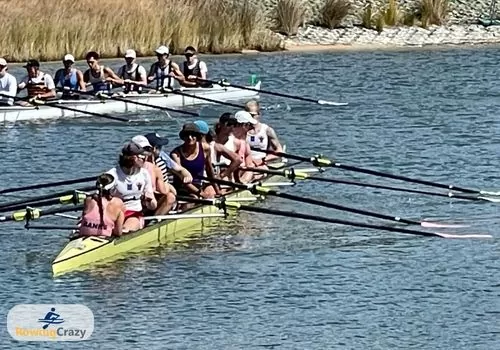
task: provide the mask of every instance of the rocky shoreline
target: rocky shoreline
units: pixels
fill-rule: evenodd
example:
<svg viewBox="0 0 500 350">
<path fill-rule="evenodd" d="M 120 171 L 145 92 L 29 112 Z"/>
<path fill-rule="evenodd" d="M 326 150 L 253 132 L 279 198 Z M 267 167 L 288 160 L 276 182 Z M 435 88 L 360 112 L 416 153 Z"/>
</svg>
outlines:
<svg viewBox="0 0 500 350">
<path fill-rule="evenodd" d="M 334 29 L 327 29 L 308 25 L 299 29 L 298 34 L 292 37 L 282 37 L 284 44 L 287 49 L 292 49 L 299 46 L 324 45 L 380 46 L 403 47 L 420 47 L 432 45 L 467 45 L 500 44 L 500 26 L 491 26 L 485 27 L 481 25 L 473 24 L 466 24 L 464 25 L 434 26 L 430 26 L 426 29 L 419 27 L 393 27 L 385 28 L 380 32 L 375 30 L 358 27 Z"/>
</svg>

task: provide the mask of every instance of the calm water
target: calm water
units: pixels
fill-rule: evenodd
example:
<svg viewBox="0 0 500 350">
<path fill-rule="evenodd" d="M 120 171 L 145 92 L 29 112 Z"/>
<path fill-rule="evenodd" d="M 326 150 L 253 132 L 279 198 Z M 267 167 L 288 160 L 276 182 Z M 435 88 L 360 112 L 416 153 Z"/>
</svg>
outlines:
<svg viewBox="0 0 500 350">
<path fill-rule="evenodd" d="M 1 348 L 95 348 L 118 349 L 139 348 L 160 349 L 494 349 L 500 348 L 499 205 L 467 202 L 307 182 L 287 191 L 345 205 L 413 218 L 434 218 L 442 221 L 471 223 L 472 227 L 458 231 L 491 233 L 495 240 L 443 240 L 242 213 L 235 219 L 185 245 L 128 256 L 114 264 L 53 279 L 50 263 L 65 242 L 65 231 L 25 231 L 22 224 L 1 223 L 0 310 L 5 317 L 9 309 L 18 303 L 83 303 L 95 313 L 95 332 L 88 343 L 14 343 L 3 325 L 0 333 Z M 345 108 L 324 107 L 262 95 L 266 122 L 274 126 L 284 143 L 297 154 L 311 155 L 319 152 L 347 163 L 405 175 L 466 186 L 500 190 L 498 171 L 500 151 L 498 64 L 499 49 L 474 50 L 359 53 L 282 54 L 247 57 L 207 57 L 211 77 L 227 77 L 244 84 L 252 72 L 260 76 L 266 89 L 350 102 Z M 131 125 L 95 120 L 27 124 L 0 130 L 0 147 L 3 151 L 0 178 L 0 188 L 93 175 L 112 166 L 122 142 L 136 134 L 156 130 L 171 137 L 171 145 L 178 145 L 177 132 L 185 117 L 174 119 L 163 113 L 151 113 L 151 123 Z M 365 218 L 272 198 L 262 205 L 366 222 Z M 381 180 L 333 169 L 326 175 L 382 182 Z M 201 109 L 211 123 L 224 108 L 205 107 Z M 53 73 L 56 65 L 43 65 L 43 69 Z M 19 67 L 12 70 L 19 77 L 23 72 Z M 69 220 L 58 218 L 60 224 L 71 224 Z M 2 201 L 19 198 L 11 195 Z"/>
</svg>

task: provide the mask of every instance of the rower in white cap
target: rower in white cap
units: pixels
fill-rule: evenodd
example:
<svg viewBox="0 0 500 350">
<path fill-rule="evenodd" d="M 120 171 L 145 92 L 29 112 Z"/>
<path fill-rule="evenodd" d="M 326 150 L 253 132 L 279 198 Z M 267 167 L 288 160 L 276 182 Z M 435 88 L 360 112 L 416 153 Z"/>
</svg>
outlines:
<svg viewBox="0 0 500 350">
<path fill-rule="evenodd" d="M 14 98 L 10 98 L 7 96 L 15 97 L 17 93 L 17 80 L 14 76 L 7 72 L 8 69 L 6 60 L 4 58 L 0 58 L 0 106 L 12 106 L 14 102 Z"/>
<path fill-rule="evenodd" d="M 155 87 L 156 91 L 160 92 L 165 89 L 172 89 L 173 87 L 174 77 L 182 74 L 178 65 L 178 64 L 174 62 L 169 59 L 170 52 L 168 47 L 162 45 L 158 47 L 155 51 L 157 58 L 157 62 L 153 63 L 150 69 L 148 76 L 148 82 L 156 81 L 156 85 Z"/>
<path fill-rule="evenodd" d="M 136 60 L 136 53 L 133 49 L 129 49 L 125 51 L 124 59 L 125 57 L 126 64 L 119 68 L 117 75 L 124 81 L 124 93 L 135 92 L 141 92 L 143 87 L 147 86 L 147 75 L 146 71 L 144 67 L 135 62 Z"/>
<path fill-rule="evenodd" d="M 62 99 L 78 99 L 80 95 L 73 92 L 76 91 L 86 91 L 86 85 L 84 81 L 83 73 L 81 71 L 74 67 L 75 60 L 74 56 L 70 54 L 66 54 L 63 59 L 63 63 L 64 67 L 56 71 L 54 81 L 57 88 L 62 88 Z"/>
</svg>

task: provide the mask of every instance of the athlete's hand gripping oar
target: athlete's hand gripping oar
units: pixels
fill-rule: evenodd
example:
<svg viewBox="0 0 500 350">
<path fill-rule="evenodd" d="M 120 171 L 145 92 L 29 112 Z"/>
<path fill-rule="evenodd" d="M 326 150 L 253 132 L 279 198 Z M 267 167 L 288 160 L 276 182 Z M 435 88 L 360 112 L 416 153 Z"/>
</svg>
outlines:
<svg viewBox="0 0 500 350">
<path fill-rule="evenodd" d="M 89 176 L 91 177 L 86 177 L 68 180 L 64 180 L 60 181 L 45 183 L 30 185 L 23 186 L 5 189 L 0 190 L 0 194 L 10 193 L 15 192 L 20 192 L 29 190 L 38 189 L 57 187 L 62 186 L 95 181 L 96 176 Z"/>
<path fill-rule="evenodd" d="M 42 210 L 35 208 L 28 208 L 25 210 L 15 212 L 10 215 L 4 216 L 0 216 L 0 222 L 15 221 L 24 221 L 27 219 L 31 220 L 33 219 L 37 219 L 43 216 L 47 216 L 56 214 L 61 213 L 77 211 L 83 210 L 83 205 L 76 206 L 65 208 L 56 208 L 52 209 Z"/>
<path fill-rule="evenodd" d="M 269 195 L 309 204 L 316 205 L 329 208 L 353 213 L 365 216 L 368 216 L 410 225 L 418 225 L 423 227 L 442 228 L 452 228 L 469 227 L 464 225 L 455 225 L 445 224 L 407 219 L 396 216 L 392 216 L 373 212 L 349 207 L 305 197 L 284 193 L 265 187 L 260 186 L 253 184 L 242 184 L 224 180 L 216 179 L 211 179 L 204 177 L 204 180 L 215 182 L 222 185 L 230 186 L 235 188 L 248 189 L 254 194 Z"/>
<path fill-rule="evenodd" d="M 198 78 L 197 81 L 205 82 L 222 86 L 227 86 L 245 90 L 253 91 L 265 94 L 271 95 L 303 101 L 310 102 L 322 105 L 341 106 L 345 106 L 349 103 L 341 102 L 337 102 L 319 99 L 315 99 L 293 95 L 270 91 L 239 85 L 233 84 L 223 80 L 218 81 L 208 80 Z"/>
<path fill-rule="evenodd" d="M 208 199 L 204 200 L 200 199 L 192 199 L 196 203 L 210 205 L 214 205 L 221 209 L 232 208 L 243 211 L 267 214 L 293 218 L 297 218 L 307 220 L 351 226 L 363 228 L 367 228 L 400 233 L 430 237 L 449 238 L 461 239 L 476 238 L 494 238 L 490 235 L 486 234 L 473 234 L 461 235 L 433 232 L 422 231 L 391 226 L 387 226 L 364 223 L 338 219 L 328 218 L 310 214 L 306 214 L 289 211 L 283 211 L 272 209 L 250 206 L 235 202 L 231 202 L 230 199 L 225 200 L 215 199 Z"/>
<path fill-rule="evenodd" d="M 308 157 L 270 150 L 263 150 L 251 147 L 254 150 L 283 157 L 312 163 L 314 165 L 320 167 L 335 167 L 350 171 L 358 172 L 376 176 L 394 179 L 434 187 L 463 192 L 466 193 L 481 195 L 487 194 L 489 192 L 478 190 L 465 188 L 461 187 L 423 180 L 413 178 L 401 175 L 397 175 L 359 167 L 350 165 L 347 165 L 330 160 L 319 155 Z"/>
<path fill-rule="evenodd" d="M 445 193 L 441 193 L 419 190 L 396 187 L 374 184 L 355 181 L 340 179 L 324 178 L 315 176 L 297 171 L 292 168 L 284 170 L 270 170 L 258 168 L 242 167 L 241 169 L 243 170 L 267 174 L 283 176 L 293 181 L 296 179 L 305 179 L 322 182 L 341 184 L 372 188 L 409 193 L 450 198 L 473 201 L 479 201 L 500 202 L 500 198 L 495 198 L 475 195 L 475 196 L 459 194 L 451 192 Z"/>
<path fill-rule="evenodd" d="M 164 91 L 168 93 L 171 93 L 191 98 L 209 102 L 214 104 L 218 104 L 236 108 L 240 109 L 244 109 L 244 106 L 223 101 L 217 100 L 202 96 L 187 93 L 180 90 L 176 90 L 166 89 Z"/>
<path fill-rule="evenodd" d="M 74 204 L 83 203 L 86 197 L 86 194 L 82 193 L 80 189 L 72 192 L 70 191 L 66 191 L 58 193 L 50 194 L 32 198 L 27 199 L 22 201 L 18 201 L 7 203 L 0 205 L 0 211 L 5 211 L 16 210 L 24 208 L 28 206 L 38 206 L 36 207 L 45 206 L 59 204 Z M 95 186 L 83 189 L 84 190 L 91 190 L 95 189 Z"/>
</svg>

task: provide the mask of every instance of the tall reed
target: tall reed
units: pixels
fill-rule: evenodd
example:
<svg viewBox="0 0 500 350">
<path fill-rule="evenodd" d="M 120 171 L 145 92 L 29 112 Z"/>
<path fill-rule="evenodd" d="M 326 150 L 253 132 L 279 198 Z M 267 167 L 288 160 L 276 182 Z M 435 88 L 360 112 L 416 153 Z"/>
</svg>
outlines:
<svg viewBox="0 0 500 350">
<path fill-rule="evenodd" d="M 135 49 L 139 55 L 150 55 L 156 47 L 162 44 L 168 45 L 173 53 L 180 53 L 188 44 L 197 47 L 199 51 L 217 53 L 238 52 L 244 49 L 275 50 L 280 48 L 280 40 L 271 34 L 264 26 L 263 16 L 258 8 L 247 0 L 237 3 L 230 0 L 64 0 L 57 1 L 47 0 L 19 0 L 14 2 L 7 0 L 0 0 L 0 5 L 3 9 L 3 19 L 0 25 L 2 35 L 0 39 L 1 55 L 11 61 L 18 61 L 34 58 L 45 60 L 59 59 L 66 53 L 71 53 L 80 59 L 90 50 L 96 50 L 104 57 L 116 57 L 129 48 Z"/>
</svg>

